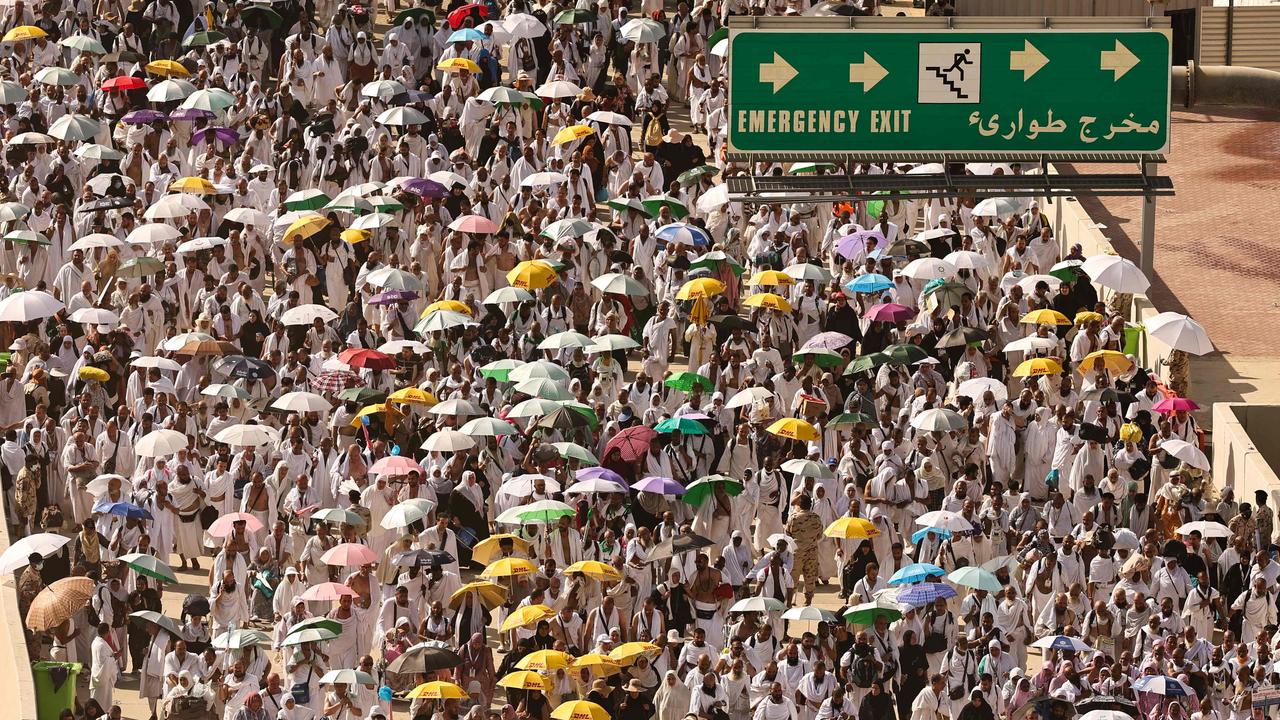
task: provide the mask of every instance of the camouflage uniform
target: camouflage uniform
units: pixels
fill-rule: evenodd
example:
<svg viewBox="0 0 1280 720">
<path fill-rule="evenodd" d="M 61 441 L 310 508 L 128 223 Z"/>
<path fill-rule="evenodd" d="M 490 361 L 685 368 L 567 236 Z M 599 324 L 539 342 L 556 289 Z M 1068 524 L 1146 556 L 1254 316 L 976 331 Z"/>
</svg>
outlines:
<svg viewBox="0 0 1280 720">
<path fill-rule="evenodd" d="M 818 582 L 825 582 L 826 578 L 820 578 L 819 546 L 823 535 L 824 526 L 818 515 L 811 511 L 798 510 L 793 512 L 786 525 L 786 533 L 795 540 L 795 573 L 797 590 L 801 590 L 808 595 L 814 593 Z"/>
</svg>

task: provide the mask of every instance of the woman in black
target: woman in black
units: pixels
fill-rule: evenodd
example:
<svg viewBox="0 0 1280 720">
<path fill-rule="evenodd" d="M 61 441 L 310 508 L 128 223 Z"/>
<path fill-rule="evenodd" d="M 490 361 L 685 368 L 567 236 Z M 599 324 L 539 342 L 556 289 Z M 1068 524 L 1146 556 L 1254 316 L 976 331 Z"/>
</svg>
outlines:
<svg viewBox="0 0 1280 720">
<path fill-rule="evenodd" d="M 524 691 L 525 696 L 519 703 L 516 708 L 517 717 L 523 720 L 549 720 L 551 710 L 549 701 L 541 691 L 535 689 Z"/>
<path fill-rule="evenodd" d="M 913 701 L 928 683 L 929 665 L 926 653 L 914 631 L 908 630 L 904 632 L 898 652 L 899 675 L 895 692 L 897 699 L 899 717 L 910 717 L 912 712 L 911 707 Z"/>
<path fill-rule="evenodd" d="M 250 310 L 249 319 L 241 327 L 238 334 L 238 339 L 245 356 L 255 358 L 260 357 L 264 340 L 271 332 L 270 327 L 262 320 L 261 316 L 257 310 Z"/>
<path fill-rule="evenodd" d="M 873 681 L 869 692 L 862 698 L 858 713 L 858 718 L 893 718 L 893 697 L 886 692 L 882 681 Z"/>
<path fill-rule="evenodd" d="M 974 688 L 970 694 L 970 702 L 964 706 L 956 720 L 995 720 L 993 710 L 985 698 L 980 688 Z"/>
</svg>

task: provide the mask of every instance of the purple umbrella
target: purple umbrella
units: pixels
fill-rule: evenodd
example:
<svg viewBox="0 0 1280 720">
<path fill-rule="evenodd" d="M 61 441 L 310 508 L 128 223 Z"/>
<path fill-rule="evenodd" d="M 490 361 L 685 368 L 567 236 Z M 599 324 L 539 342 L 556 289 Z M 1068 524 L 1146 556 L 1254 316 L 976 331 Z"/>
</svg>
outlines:
<svg viewBox="0 0 1280 720">
<path fill-rule="evenodd" d="M 617 484 L 624 488 L 629 486 L 622 477 L 617 473 L 607 468 L 601 467 L 591 467 L 578 470 L 575 474 L 576 479 L 580 480 L 595 479 L 602 479 Z"/>
<path fill-rule="evenodd" d="M 424 199 L 442 199 L 448 196 L 448 189 L 441 183 L 425 178 L 417 178 L 404 183 L 401 186 L 403 190 L 418 196 Z"/>
<path fill-rule="evenodd" d="M 229 128 L 221 127 L 207 127 L 194 133 L 192 137 L 193 144 L 204 142 L 212 143 L 217 142 L 227 146 L 236 145 L 240 143 L 240 138 L 237 132 Z"/>
<path fill-rule="evenodd" d="M 189 121 L 193 121 L 199 119 L 210 119 L 216 117 L 216 114 L 207 110 L 195 108 L 181 108 L 173 111 L 168 116 L 170 120 Z"/>
<path fill-rule="evenodd" d="M 387 305 L 410 301 L 418 299 L 419 295 L 415 292 L 402 290 L 387 290 L 372 297 L 369 302 L 376 305 Z"/>
<path fill-rule="evenodd" d="M 875 238 L 877 249 L 886 246 L 887 242 L 882 232 L 877 228 L 868 230 L 861 230 L 840 238 L 836 244 L 836 252 L 846 258 L 855 258 L 860 257 L 865 249 L 866 238 Z"/>
<path fill-rule="evenodd" d="M 665 495 L 680 495 L 684 494 L 685 490 L 684 486 L 670 478 L 655 476 L 649 476 L 632 485 L 633 490 Z"/>
<path fill-rule="evenodd" d="M 168 118 L 165 114 L 155 110 L 149 109 L 139 109 L 128 113 L 121 118 L 125 123 L 137 125 L 146 125 L 159 120 L 164 120 Z"/>
<path fill-rule="evenodd" d="M 803 349 L 812 349 L 819 348 L 828 350 L 837 351 L 849 345 L 853 342 L 852 338 L 842 333 L 831 331 L 820 333 L 814 336 L 804 343 Z"/>
</svg>

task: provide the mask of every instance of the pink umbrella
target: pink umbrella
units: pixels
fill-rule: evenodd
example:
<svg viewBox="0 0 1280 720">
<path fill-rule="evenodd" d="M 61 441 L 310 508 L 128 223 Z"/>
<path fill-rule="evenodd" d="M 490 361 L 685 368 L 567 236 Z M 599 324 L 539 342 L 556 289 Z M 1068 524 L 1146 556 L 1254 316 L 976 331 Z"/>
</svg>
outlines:
<svg viewBox="0 0 1280 720">
<path fill-rule="evenodd" d="M 498 227 L 490 220 L 482 216 L 474 215 L 467 215 L 458 218 L 449 225 L 449 228 L 453 230 L 466 233 L 487 234 L 497 233 Z"/>
<path fill-rule="evenodd" d="M 1198 405 L 1189 399 L 1180 397 L 1168 397 L 1156 403 L 1152 408 L 1155 412 L 1170 414 L 1179 411 L 1194 411 L 1199 409 Z"/>
<path fill-rule="evenodd" d="M 383 458 L 374 463 L 369 469 L 369 473 L 395 476 L 406 475 L 414 471 L 425 474 L 422 467 L 416 462 L 410 458 L 397 455 L 391 455 Z"/>
<path fill-rule="evenodd" d="M 233 524 L 237 522 L 245 522 L 247 532 L 256 532 L 261 530 L 265 527 L 260 520 L 251 514 L 240 512 L 221 516 L 209 527 L 208 531 L 211 537 L 224 538 L 230 535 L 233 529 Z"/>
<path fill-rule="evenodd" d="M 324 564 L 335 566 L 358 566 L 377 563 L 379 559 L 377 554 L 367 546 L 355 543 L 341 543 L 322 554 L 321 560 Z"/>
<path fill-rule="evenodd" d="M 804 343 L 803 349 L 813 349 L 817 348 L 835 351 L 837 351 L 851 344 L 854 340 L 849 336 L 842 333 L 831 331 L 817 334 Z"/>
<path fill-rule="evenodd" d="M 871 320 L 892 323 L 912 320 L 916 315 L 916 311 L 906 306 L 894 303 L 885 303 L 872 306 L 866 312 L 864 316 Z"/>
<path fill-rule="evenodd" d="M 338 600 L 343 596 L 355 597 L 356 593 L 350 588 L 343 584 L 330 582 L 326 582 L 312 586 L 298 596 L 298 599 L 310 602 L 321 602 Z"/>
</svg>

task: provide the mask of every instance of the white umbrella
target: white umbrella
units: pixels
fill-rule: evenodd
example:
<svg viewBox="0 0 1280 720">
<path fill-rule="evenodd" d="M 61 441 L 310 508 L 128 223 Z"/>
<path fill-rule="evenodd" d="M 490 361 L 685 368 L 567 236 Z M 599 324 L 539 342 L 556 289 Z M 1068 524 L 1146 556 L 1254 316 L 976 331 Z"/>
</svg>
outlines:
<svg viewBox="0 0 1280 720">
<path fill-rule="evenodd" d="M 1119 710 L 1101 709 L 1093 710 L 1081 716 L 1078 720 L 1135 720 L 1132 716 Z"/>
<path fill-rule="evenodd" d="M 332 409 L 331 403 L 321 395 L 303 391 L 293 391 L 282 395 L 271 404 L 271 408 L 294 412 L 327 412 Z"/>
<path fill-rule="evenodd" d="M 750 406 L 756 403 L 766 403 L 774 397 L 774 393 L 761 386 L 754 386 L 736 392 L 726 403 L 725 408 L 731 409 Z"/>
<path fill-rule="evenodd" d="M 152 102 L 170 102 L 185 99 L 198 90 L 193 84 L 185 80 L 177 79 L 169 79 L 158 83 L 147 91 L 147 99 Z"/>
<path fill-rule="evenodd" d="M 1094 649 L 1078 638 L 1061 635 L 1055 635 L 1040 638 L 1032 643 L 1031 647 L 1046 649 L 1067 650 L 1077 652 L 1090 652 Z"/>
<path fill-rule="evenodd" d="M 253 398 L 248 391 L 230 384 L 218 383 L 212 383 L 200 391 L 201 396 L 225 398 L 230 399 L 250 400 Z"/>
<path fill-rule="evenodd" d="M 433 434 L 425 440 L 420 448 L 432 452 L 456 452 L 473 448 L 476 441 L 470 436 L 462 432 L 453 430 L 442 430 Z"/>
<path fill-rule="evenodd" d="M 1131 261 L 1116 255 L 1095 255 L 1085 260 L 1081 268 L 1094 282 L 1120 293 L 1140 294 L 1146 292 L 1150 285 L 1150 281 L 1138 266 Z"/>
<path fill-rule="evenodd" d="M 214 249 L 216 247 L 225 247 L 230 243 L 227 239 L 215 237 L 209 237 L 198 237 L 180 244 L 174 249 L 179 253 L 197 253 L 201 251 Z"/>
<path fill-rule="evenodd" d="M 425 498 L 414 498 L 400 503 L 389 509 L 383 516 L 379 523 L 384 529 L 392 530 L 406 527 L 416 522 L 425 520 L 436 507 L 435 503 Z"/>
<path fill-rule="evenodd" d="M 77 240 L 67 247 L 68 251 L 80 250 L 85 251 L 102 248 L 114 248 L 123 246 L 123 242 L 114 236 L 103 233 L 91 233 Z"/>
<path fill-rule="evenodd" d="M 1224 538 L 1231 537 L 1233 533 L 1227 526 L 1219 522 L 1207 521 L 1202 520 L 1186 523 L 1177 528 L 1176 533 L 1180 535 L 1189 535 L 1194 532 L 1199 532 L 1203 538 Z"/>
<path fill-rule="evenodd" d="M 211 437 L 216 442 L 238 447 L 255 447 L 280 442 L 279 431 L 265 425 L 240 423 L 228 426 Z"/>
<path fill-rule="evenodd" d="M 558 401 L 540 397 L 533 397 L 516 404 L 508 413 L 508 417 L 517 418 L 527 418 L 538 417 L 549 414 L 563 407 Z"/>
<path fill-rule="evenodd" d="M 449 188 L 455 185 L 467 186 L 467 180 L 460 175 L 447 170 L 442 170 L 431 173 L 428 178 Z"/>
<path fill-rule="evenodd" d="M 962 382 L 956 389 L 956 395 L 968 397 L 977 402 L 981 400 L 984 394 L 988 390 L 992 392 L 997 403 L 1003 403 L 1008 397 L 1007 387 L 1001 382 L 992 378 L 979 377 Z"/>
<path fill-rule="evenodd" d="M 964 417 L 955 411 L 942 408 L 933 408 L 921 412 L 911 419 L 911 426 L 919 430 L 937 432 L 946 432 L 964 430 L 968 425 Z"/>
<path fill-rule="evenodd" d="M 1195 445 L 1180 439 L 1171 439 L 1161 442 L 1159 447 L 1170 455 L 1196 468 L 1206 471 L 1211 470 L 1211 463 L 1205 454 Z"/>
<path fill-rule="evenodd" d="M 466 314 L 448 310 L 435 310 L 415 325 L 414 330 L 421 335 L 427 333 L 441 331 L 446 331 L 452 328 L 475 324 L 475 319 Z"/>
<path fill-rule="evenodd" d="M 1016 284 L 1023 289 L 1025 293 L 1029 294 L 1033 293 L 1037 284 L 1044 281 L 1051 289 L 1056 289 L 1062 282 L 1060 278 L 1050 275 L 1044 274 L 1024 275 L 1016 280 Z M 1014 282 L 1006 286 L 1005 280 L 1009 278 L 1012 273 L 1002 277 L 1001 290 L 1007 290 Z"/>
<path fill-rule="evenodd" d="M 589 121 L 597 122 L 602 124 L 615 125 L 623 127 L 632 127 L 634 123 L 631 119 L 626 116 L 619 113 L 608 111 L 597 111 L 589 114 L 586 118 Z"/>
<path fill-rule="evenodd" d="M 727 37 L 717 42 L 711 49 L 711 54 L 721 58 L 726 58 L 730 48 Z"/>
<path fill-rule="evenodd" d="M 516 498 L 528 497 L 534 494 L 536 481 L 540 480 L 544 482 L 546 493 L 560 492 L 561 488 L 560 483 L 550 477 L 539 474 L 525 474 L 513 478 L 502 484 L 499 491 Z"/>
<path fill-rule="evenodd" d="M 565 493 L 598 494 L 612 494 L 627 493 L 628 489 L 613 481 L 598 477 L 594 477 L 577 482 L 565 489 Z"/>
<path fill-rule="evenodd" d="M 361 216 L 354 221 L 350 226 L 352 229 L 363 230 L 373 230 L 385 227 L 400 227 L 399 222 L 392 214 L 376 212 Z"/>
<path fill-rule="evenodd" d="M 366 283 L 377 288 L 401 290 L 420 293 L 423 289 L 421 280 L 409 272 L 391 267 L 383 267 L 368 273 L 365 279 Z"/>
<path fill-rule="evenodd" d="M 24 568 L 29 564 L 28 559 L 30 555 L 37 553 L 46 558 L 53 554 L 70 541 L 69 537 L 54 533 L 39 533 L 21 538 L 8 547 L 0 556 L 0 575 L 8 576 Z"/>
<path fill-rule="evenodd" d="M 1001 217 L 1021 212 L 1026 206 L 1022 198 L 997 197 L 999 198 L 988 198 L 977 203 L 973 208 L 972 215 L 987 217 Z"/>
<path fill-rule="evenodd" d="M 544 350 L 556 350 L 575 347 L 580 347 L 584 348 L 589 347 L 594 343 L 590 337 L 575 331 L 564 331 L 547 336 L 543 341 L 538 344 L 537 349 Z"/>
<path fill-rule="evenodd" d="M 70 315 L 69 319 L 73 322 L 82 324 L 99 325 L 115 325 L 119 320 L 119 316 L 112 311 L 100 308 L 89 307 L 85 307 L 77 310 Z"/>
<path fill-rule="evenodd" d="M 961 269 L 985 273 L 990 271 L 990 264 L 987 257 L 978 252 L 961 250 L 963 251 L 955 251 L 942 258 L 947 262 L 951 263 L 956 269 Z"/>
<path fill-rule="evenodd" d="M 480 417 L 469 421 L 460 428 L 460 432 L 475 437 L 493 437 L 519 434 L 519 428 L 504 420 L 488 417 Z"/>
<path fill-rule="evenodd" d="M 501 23 L 503 30 L 513 39 L 531 39 L 541 37 L 548 32 L 546 26 L 533 15 L 522 13 L 516 13 L 508 16 Z"/>
<path fill-rule="evenodd" d="M 559 80 L 546 83 L 535 90 L 535 94 L 539 97 L 556 99 L 561 98 L 575 97 L 581 93 L 582 89 L 577 85 L 571 82 L 563 80 Z"/>
<path fill-rule="evenodd" d="M 973 525 L 961 515 L 951 511 L 939 510 L 925 513 L 916 518 L 915 523 L 920 526 L 937 528 L 955 531 L 966 532 L 973 529 Z"/>
<path fill-rule="evenodd" d="M 195 340 L 217 340 L 214 337 L 206 333 L 191 331 L 192 332 L 180 333 L 164 341 L 161 346 L 165 351 L 172 352 L 176 352 L 189 342 Z"/>
<path fill-rule="evenodd" d="M 210 209 L 208 205 L 197 196 L 184 193 L 180 193 L 165 196 L 150 206 L 144 213 L 145 218 L 152 221 L 183 218 L 193 211 L 197 212 Z"/>
<path fill-rule="evenodd" d="M 949 262 L 934 258 L 919 258 L 907 264 L 901 272 L 905 276 L 917 280 L 928 281 L 938 279 L 954 278 L 957 272 L 957 268 Z"/>
<path fill-rule="evenodd" d="M 412 340 L 398 340 L 385 343 L 378 347 L 378 351 L 392 355 L 397 354 L 403 349 L 408 348 L 415 354 L 424 354 L 429 352 L 429 348 L 424 344 L 420 342 Z"/>
<path fill-rule="evenodd" d="M 603 274 L 591 280 L 591 285 L 605 293 L 619 294 L 633 296 L 643 296 L 649 293 L 648 289 L 637 280 L 623 273 L 612 272 Z"/>
<path fill-rule="evenodd" d="M 64 304 L 50 294 L 39 290 L 28 290 L 11 295 L 0 302 L 0 321 L 15 322 L 27 322 L 54 316 L 65 308 Z"/>
<path fill-rule="evenodd" d="M 180 371 L 182 366 L 174 360 L 168 358 L 157 356 L 144 356 L 134 359 L 129 365 L 141 368 L 155 368 L 164 371 L 171 371 L 175 372 Z"/>
<path fill-rule="evenodd" d="M 249 207 L 237 207 L 227 212 L 223 219 L 246 225 L 251 225 L 257 228 L 266 228 L 270 226 L 271 222 L 268 216 L 260 211 Z"/>
<path fill-rule="evenodd" d="M 454 399 L 441 402 L 430 408 L 428 412 L 435 415 L 446 416 L 481 416 L 485 414 L 477 405 L 469 401 L 461 399 Z"/>
<path fill-rule="evenodd" d="M 303 304 L 285 311 L 281 316 L 281 320 L 284 325 L 310 325 L 317 319 L 326 324 L 339 318 L 336 312 L 326 306 L 317 304 Z"/>
<path fill-rule="evenodd" d="M 142 457 L 161 457 L 175 454 L 179 451 L 188 447 L 188 439 L 186 435 L 180 432 L 168 429 L 159 429 L 142 436 L 134 446 L 135 453 Z"/>
<path fill-rule="evenodd" d="M 608 334 L 594 337 L 592 345 L 585 350 L 589 353 L 595 353 L 610 352 L 618 350 L 626 350 L 640 347 L 640 343 L 629 336 L 617 334 Z"/>
<path fill-rule="evenodd" d="M 637 43 L 655 43 L 666 35 L 666 30 L 663 25 L 651 19 L 645 18 L 633 18 L 622 26 L 621 33 L 627 39 Z"/>
<path fill-rule="evenodd" d="M 1214 351 L 1214 349 L 1203 326 L 1186 315 L 1174 312 L 1162 312 L 1144 323 L 1147 333 L 1175 349 L 1180 350 L 1196 355 L 1203 355 Z"/>
<path fill-rule="evenodd" d="M 48 134 L 53 137 L 68 141 L 82 141 L 87 140 L 95 136 L 101 128 L 100 122 L 90 117 L 73 113 L 62 116 L 48 127 Z"/>
<path fill-rule="evenodd" d="M 536 377 L 543 377 L 566 382 L 570 379 L 568 372 L 560 365 L 544 360 L 537 360 L 523 365 L 511 371 L 508 375 L 508 381 L 517 382 Z"/>
<path fill-rule="evenodd" d="M 409 107 L 400 106 L 388 109 L 379 114 L 375 119 L 377 123 L 385 125 L 396 126 L 418 125 L 426 123 L 429 119 L 421 112 Z"/>
<path fill-rule="evenodd" d="M 1049 337 L 1043 338 L 1032 335 L 1008 343 L 1003 349 L 1004 352 L 1033 352 L 1047 350 L 1052 350 L 1058 347 L 1059 342 L 1057 338 Z"/>
<path fill-rule="evenodd" d="M 834 479 L 834 474 L 825 464 L 804 458 L 793 458 L 782 463 L 779 469 L 800 477 L 811 477 L 819 479 Z"/>
<path fill-rule="evenodd" d="M 728 611 L 732 613 L 739 612 L 743 613 L 748 612 L 757 612 L 766 613 L 781 612 L 787 609 L 786 604 L 776 598 L 761 596 L 755 596 L 742 599 L 732 605 Z"/>
<path fill-rule="evenodd" d="M 501 304 L 521 302 L 530 302 L 535 300 L 535 295 L 524 289 L 507 286 L 494 291 L 484 298 L 481 304 Z"/>
<path fill-rule="evenodd" d="M 530 174 L 523 179 L 520 184 L 523 187 L 533 188 L 549 186 L 567 182 L 569 177 L 561 173 L 553 171 L 543 171 Z"/>
<path fill-rule="evenodd" d="M 171 225 L 160 223 L 148 223 L 136 227 L 126 238 L 126 242 L 130 244 L 157 244 L 181 238 L 181 232 Z"/>
<path fill-rule="evenodd" d="M 826 269 L 816 264 L 804 262 L 791 265 L 783 268 L 782 272 L 793 279 L 800 281 L 813 281 L 816 283 L 828 283 L 832 278 L 831 273 Z"/>
</svg>

